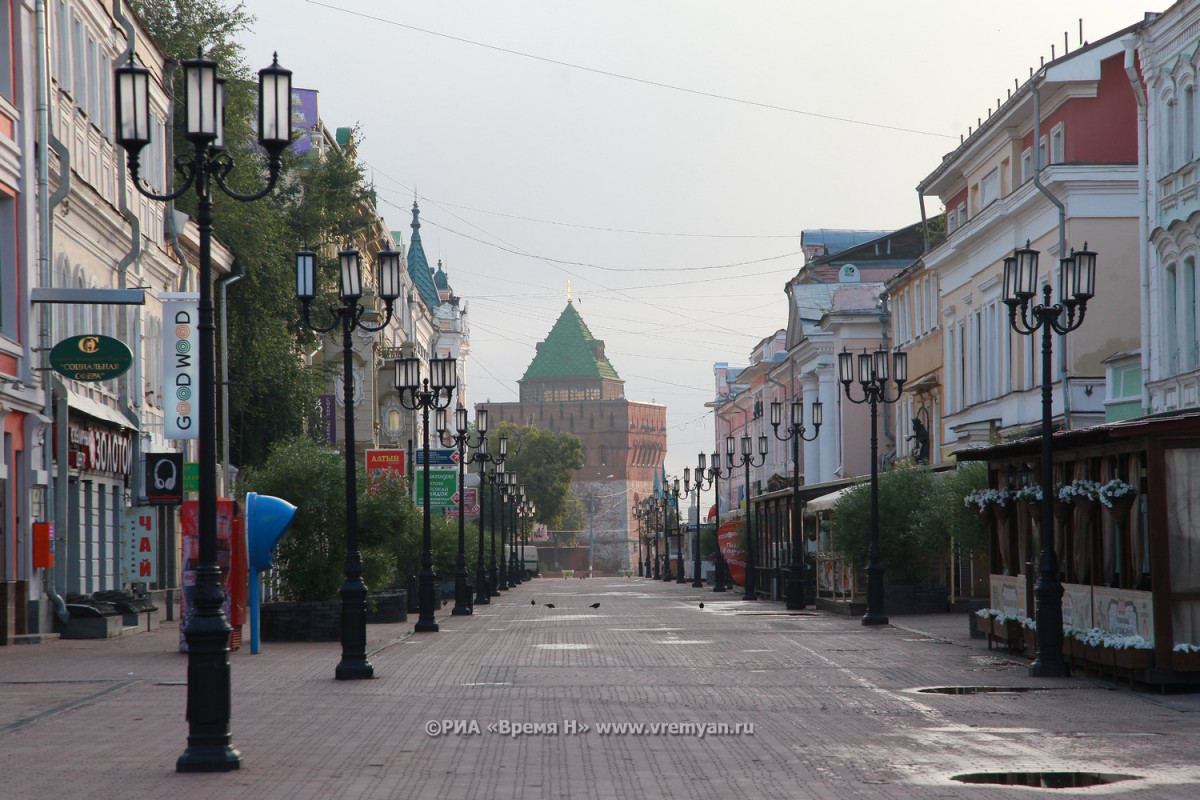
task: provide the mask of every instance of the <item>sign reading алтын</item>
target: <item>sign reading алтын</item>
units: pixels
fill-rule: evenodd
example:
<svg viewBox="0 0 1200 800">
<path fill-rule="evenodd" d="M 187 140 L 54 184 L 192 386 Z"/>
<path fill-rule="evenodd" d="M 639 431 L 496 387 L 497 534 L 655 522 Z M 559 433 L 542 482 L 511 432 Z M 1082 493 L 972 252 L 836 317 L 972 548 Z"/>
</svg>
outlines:
<svg viewBox="0 0 1200 800">
<path fill-rule="evenodd" d="M 62 340 L 51 351 L 49 361 L 54 370 L 69 378 L 80 381 L 98 381 L 111 379 L 119 376 L 129 369 L 132 363 L 132 351 L 118 339 L 101 335 L 79 335 Z"/>
<path fill-rule="evenodd" d="M 159 296 L 162 301 L 163 337 L 163 377 L 164 437 L 170 439 L 194 439 L 198 437 L 199 409 L 197 393 L 199 379 L 198 356 L 198 293 L 164 293 Z"/>
</svg>

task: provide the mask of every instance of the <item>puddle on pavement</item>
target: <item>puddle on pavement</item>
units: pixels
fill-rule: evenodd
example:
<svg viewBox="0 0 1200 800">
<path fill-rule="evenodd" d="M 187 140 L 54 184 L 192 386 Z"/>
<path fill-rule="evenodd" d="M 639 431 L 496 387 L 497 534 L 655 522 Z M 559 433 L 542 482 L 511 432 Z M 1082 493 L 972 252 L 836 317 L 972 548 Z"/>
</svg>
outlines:
<svg viewBox="0 0 1200 800">
<path fill-rule="evenodd" d="M 1030 787 L 1054 789 L 1065 788 L 1077 788 L 1112 784 L 1123 781 L 1140 779 L 1140 776 L 1086 772 L 998 772 L 994 773 L 971 773 L 952 776 L 951 780 L 963 783 Z"/>
<path fill-rule="evenodd" d="M 1050 691 L 1051 689 L 1040 687 L 1010 687 L 988 686 L 949 686 L 947 687 L 932 687 L 917 689 L 917 693 L 957 695 L 992 694 L 1010 694 L 1043 691 Z"/>
</svg>

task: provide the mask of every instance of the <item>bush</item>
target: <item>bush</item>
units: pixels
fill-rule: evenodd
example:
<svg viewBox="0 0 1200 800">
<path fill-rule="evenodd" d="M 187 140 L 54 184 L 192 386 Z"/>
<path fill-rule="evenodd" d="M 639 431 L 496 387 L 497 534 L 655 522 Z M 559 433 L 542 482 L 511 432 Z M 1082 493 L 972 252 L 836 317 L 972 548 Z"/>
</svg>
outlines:
<svg viewBox="0 0 1200 800">
<path fill-rule="evenodd" d="M 346 545 L 345 461 L 342 452 L 301 437 L 277 443 L 262 466 L 248 471 L 245 490 L 278 497 L 296 505 L 298 510 L 291 526 L 278 545 L 275 571 L 284 596 L 299 601 L 336 599 L 344 580 Z M 366 492 L 364 470 L 357 471 L 358 540 L 363 567 L 363 580 L 369 589 L 383 589 L 396 585 L 400 567 L 411 550 L 420 517 L 402 481 L 381 484 L 371 495 Z"/>
</svg>

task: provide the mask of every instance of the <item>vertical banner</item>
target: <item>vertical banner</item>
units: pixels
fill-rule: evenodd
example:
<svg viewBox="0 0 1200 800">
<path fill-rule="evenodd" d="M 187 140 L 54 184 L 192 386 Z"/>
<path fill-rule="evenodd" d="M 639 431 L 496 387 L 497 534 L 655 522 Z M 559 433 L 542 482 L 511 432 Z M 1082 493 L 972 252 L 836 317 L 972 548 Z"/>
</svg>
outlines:
<svg viewBox="0 0 1200 800">
<path fill-rule="evenodd" d="M 164 437 L 168 439 L 197 439 L 199 418 L 197 400 L 199 376 L 198 353 L 198 293 L 162 293 L 163 349 L 163 375 Z"/>
<path fill-rule="evenodd" d="M 335 396 L 331 394 L 323 394 L 318 397 L 318 406 L 320 418 L 319 423 L 319 434 L 322 441 L 331 446 L 336 445 L 337 441 L 336 428 L 336 404 Z"/>
<path fill-rule="evenodd" d="M 158 552 L 157 511 L 154 507 L 144 506 L 124 509 L 123 564 L 123 583 L 150 583 L 157 582 Z"/>
</svg>

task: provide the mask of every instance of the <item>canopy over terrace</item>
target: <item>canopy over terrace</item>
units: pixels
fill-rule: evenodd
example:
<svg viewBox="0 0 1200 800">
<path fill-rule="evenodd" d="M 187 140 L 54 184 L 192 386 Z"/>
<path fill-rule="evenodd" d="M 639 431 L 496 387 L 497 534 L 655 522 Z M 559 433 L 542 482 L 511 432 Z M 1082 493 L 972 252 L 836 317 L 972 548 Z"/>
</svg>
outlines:
<svg viewBox="0 0 1200 800">
<path fill-rule="evenodd" d="M 1104 483 L 1117 478 L 1134 486 L 1137 496 L 1109 507 L 1086 500 L 1056 504 L 1054 539 L 1064 591 L 1063 606 L 1064 624 L 1082 628 L 1096 627 L 1117 635 L 1140 635 L 1154 643 L 1155 665 L 1144 675 L 1149 682 L 1168 681 L 1181 662 L 1171 654 L 1175 642 L 1200 643 L 1200 411 L 1188 410 L 1052 434 L 1055 486 L 1083 479 Z M 1010 504 L 990 516 L 992 607 L 1032 617 L 1037 552 L 1040 548 L 1036 516 L 1025 503 Z M 1040 435 L 996 445 L 957 451 L 958 460 L 987 462 L 991 488 L 1015 488 L 1040 481 Z"/>
</svg>

